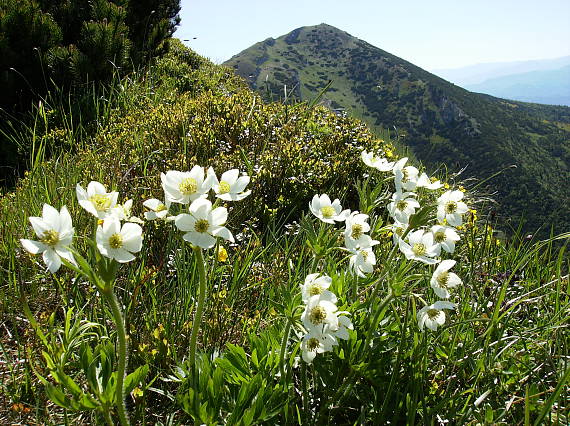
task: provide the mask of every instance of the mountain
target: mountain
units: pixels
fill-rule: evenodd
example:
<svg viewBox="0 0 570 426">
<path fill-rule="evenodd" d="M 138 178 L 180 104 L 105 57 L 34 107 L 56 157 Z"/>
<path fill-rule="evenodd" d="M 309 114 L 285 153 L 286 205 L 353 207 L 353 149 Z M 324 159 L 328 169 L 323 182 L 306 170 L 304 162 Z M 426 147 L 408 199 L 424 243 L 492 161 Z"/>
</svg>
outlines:
<svg viewBox="0 0 570 426">
<path fill-rule="evenodd" d="M 566 66 L 570 65 L 570 56 L 560 57 L 561 58 L 537 60 L 508 62 L 486 63 L 451 69 L 439 69 L 431 70 L 432 73 L 446 80 L 465 88 L 465 86 L 482 83 L 488 80 L 500 77 L 536 71 L 542 71 L 557 70 Z"/>
<path fill-rule="evenodd" d="M 484 93 L 503 98 L 514 99 L 521 101 L 570 106 L 570 65 L 556 70 L 534 71 L 504 76 L 486 80 L 481 83 L 461 86 L 472 92 Z"/>
<path fill-rule="evenodd" d="M 418 67 L 332 26 L 323 24 L 297 29 L 277 39 L 270 38 L 256 44 L 233 57 L 226 63 L 264 95 L 276 99 L 283 97 L 285 86 L 289 95 L 304 101 L 315 100 L 331 80 L 330 86 L 322 98 L 322 102 L 334 109 L 341 109 L 363 120 L 373 128 L 396 129 L 401 139 L 429 169 L 434 170 L 443 164 L 454 171 L 465 169 L 461 178 L 473 177 L 484 179 L 504 169 L 500 175 L 487 182 L 496 193 L 494 197 L 501 205 L 496 211 L 506 219 L 525 216 L 527 230 L 554 225 L 557 232 L 569 229 L 570 183 L 570 108 L 521 103 L 469 92 Z"/>
</svg>

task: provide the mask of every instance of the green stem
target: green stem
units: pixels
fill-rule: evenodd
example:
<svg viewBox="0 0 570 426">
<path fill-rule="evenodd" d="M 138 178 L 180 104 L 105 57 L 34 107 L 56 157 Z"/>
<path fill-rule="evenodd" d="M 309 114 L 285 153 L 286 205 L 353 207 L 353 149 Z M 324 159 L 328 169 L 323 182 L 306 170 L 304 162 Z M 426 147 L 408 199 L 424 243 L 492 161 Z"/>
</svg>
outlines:
<svg viewBox="0 0 570 426">
<path fill-rule="evenodd" d="M 113 291 L 111 286 L 107 286 L 102 293 L 104 297 L 110 306 L 117 331 L 118 345 L 118 364 L 117 369 L 116 398 L 117 409 L 119 417 L 120 423 L 123 426 L 127 426 L 130 424 L 125 403 L 124 384 L 127 356 L 127 346 L 125 325 L 119 302 Z"/>
<path fill-rule="evenodd" d="M 280 368 L 281 378 L 285 380 L 285 371 L 284 364 L 286 349 L 290 333 L 291 325 L 291 323 L 287 317 L 287 319 L 286 326 L 281 344 L 280 353 Z"/>
<path fill-rule="evenodd" d="M 199 276 L 199 295 L 193 322 L 190 343 L 189 362 L 193 370 L 195 366 L 197 336 L 200 326 L 202 317 L 205 298 L 207 289 L 206 286 L 206 276 L 204 259 L 201 248 L 195 246 L 194 250 L 196 257 L 197 265 Z"/>
<path fill-rule="evenodd" d="M 301 373 L 302 395 L 302 401 L 304 417 L 307 419 L 309 418 L 308 400 L 309 400 L 307 381 L 307 367 L 305 362 L 301 362 Z M 309 423 L 311 422 L 306 422 Z"/>
<path fill-rule="evenodd" d="M 103 415 L 106 422 L 108 426 L 113 426 L 114 424 L 110 415 L 110 412 L 109 407 L 104 407 L 103 410 Z"/>
</svg>

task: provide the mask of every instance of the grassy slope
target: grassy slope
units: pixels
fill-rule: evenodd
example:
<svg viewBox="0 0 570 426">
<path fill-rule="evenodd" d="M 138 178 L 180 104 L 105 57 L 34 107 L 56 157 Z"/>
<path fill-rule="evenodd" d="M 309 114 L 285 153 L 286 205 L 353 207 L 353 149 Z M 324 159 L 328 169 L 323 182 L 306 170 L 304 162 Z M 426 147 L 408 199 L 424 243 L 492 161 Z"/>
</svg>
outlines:
<svg viewBox="0 0 570 426">
<path fill-rule="evenodd" d="M 325 103 L 334 108 L 340 107 L 369 124 L 375 130 L 379 128 L 396 129 L 403 141 L 432 170 L 444 163 L 456 170 L 467 167 L 463 177 L 474 176 L 481 179 L 512 165 L 517 165 L 490 182 L 489 191 L 498 190 L 496 197 L 506 218 L 523 215 L 528 219 L 527 230 L 532 231 L 541 226 L 548 228 L 553 224 L 559 232 L 570 228 L 570 220 L 566 212 L 570 204 L 570 189 L 566 183 L 570 178 L 570 134 L 568 127 L 570 108 L 545 106 L 508 101 L 469 92 L 445 81 L 407 62 L 333 27 L 324 24 L 314 27 L 303 27 L 277 39 L 269 39 L 255 45 L 230 59 L 226 64 L 232 66 L 259 92 L 282 96 L 284 84 L 302 100 L 312 100 L 332 79 L 332 85 L 325 95 Z"/>
<path fill-rule="evenodd" d="M 159 172 L 171 169 L 188 169 L 193 163 L 213 164 L 217 170 L 249 164 L 253 194 L 244 205 L 231 211 L 233 233 L 243 235 L 238 246 L 229 248 L 231 263 L 216 266 L 213 273 L 214 290 L 206 306 L 207 325 L 201 337 L 203 351 L 223 350 L 229 341 L 251 350 L 253 335 L 278 343 L 285 322 L 278 311 L 289 293 L 296 294 L 304 275 L 312 271 L 305 241 L 314 234 L 310 221 L 285 229 L 280 225 L 287 214 L 306 210 L 307 200 L 315 193 L 347 194 L 344 205 L 357 208 L 351 184 L 364 172 L 356 146 L 383 148 L 358 121 L 328 113 L 323 109 L 265 104 L 229 72 L 181 51 L 163 61 L 149 73 L 124 81 L 109 119 L 92 139 L 83 141 L 83 152 L 60 151 L 47 162 L 38 162 L 14 192 L 1 197 L 0 210 L 4 223 L 0 233 L 1 392 L 0 417 L 1 423 L 64 423 L 64 412 L 46 401 L 46 394 L 30 369 L 29 362 L 41 367 L 41 345 L 22 314 L 21 297 L 25 297 L 44 330 L 49 328 L 51 314 L 56 327 L 63 324 L 63 309 L 73 307 L 78 317 L 107 324 L 108 316 L 92 287 L 65 271 L 57 275 L 45 274 L 40 259 L 28 256 L 20 249 L 19 238 L 31 237 L 27 217 L 39 214 L 43 202 L 70 207 L 78 234 L 89 228 L 92 219 L 79 209 L 74 194 L 75 183 L 97 179 L 135 200 L 135 213 L 141 215 L 141 201 L 151 196 L 160 197 Z M 468 228 L 459 246 L 457 270 L 465 282 L 454 296 L 461 305 L 450 326 L 437 333 L 418 333 L 414 311 L 418 299 L 409 294 L 394 300 L 384 319 L 382 332 L 372 339 L 377 355 L 369 365 L 350 366 L 350 357 L 328 356 L 316 365 L 326 387 L 319 389 L 323 398 L 340 387 L 349 370 L 363 374 L 339 410 L 333 407 L 326 417 L 334 424 L 372 421 L 378 413 L 394 422 L 437 422 L 437 417 L 460 422 L 503 421 L 510 425 L 543 415 L 563 423 L 568 419 L 567 389 L 557 396 L 554 391 L 568 365 L 569 286 L 565 261 L 549 243 L 537 246 L 516 240 L 507 245 L 499 244 L 486 229 Z M 179 233 L 157 223 L 145 227 L 145 245 L 136 262 L 120 269 L 119 296 L 126 309 L 131 343 L 130 367 L 148 362 L 157 392 L 147 389 L 128 407 L 135 422 L 166 422 L 168 414 L 179 424 L 192 423 L 179 403 L 163 395 L 178 392 L 177 384 L 163 381 L 185 357 L 196 277 L 191 256 L 178 249 Z M 298 389 L 277 396 L 303 411 Z M 389 237 L 378 248 L 378 264 L 384 265 L 392 244 Z M 68 413 L 70 423 L 92 423 L 93 417 Z M 427 282 L 414 280 L 409 291 L 423 294 Z M 246 376 L 265 371 L 246 360 Z M 476 408 L 472 401 L 490 389 L 485 402 Z M 347 293 L 352 280 L 341 275 L 335 281 L 336 287 L 346 280 Z M 270 385 L 278 373 L 265 365 Z M 352 321 L 366 323 L 367 313 L 355 315 Z M 297 368 L 291 381 L 299 386 L 301 375 Z M 103 336 L 114 336 L 108 324 Z M 344 355 L 349 354 L 350 345 L 343 345 Z"/>
</svg>

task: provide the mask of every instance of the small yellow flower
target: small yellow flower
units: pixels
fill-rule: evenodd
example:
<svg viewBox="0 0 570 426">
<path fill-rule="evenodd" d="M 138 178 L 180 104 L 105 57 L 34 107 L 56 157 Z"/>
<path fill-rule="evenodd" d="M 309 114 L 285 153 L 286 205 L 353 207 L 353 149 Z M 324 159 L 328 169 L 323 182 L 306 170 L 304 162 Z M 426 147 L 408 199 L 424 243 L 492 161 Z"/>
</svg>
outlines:
<svg viewBox="0 0 570 426">
<path fill-rule="evenodd" d="M 217 260 L 220 262 L 226 262 L 228 258 L 228 254 L 226 249 L 222 246 L 219 246 L 217 252 Z"/>
<path fill-rule="evenodd" d="M 446 189 L 449 189 L 450 187 L 448 183 L 444 183 L 443 187 Z"/>
<path fill-rule="evenodd" d="M 466 192 L 466 189 L 462 186 L 461 185 L 457 188 L 462 192 Z"/>
</svg>

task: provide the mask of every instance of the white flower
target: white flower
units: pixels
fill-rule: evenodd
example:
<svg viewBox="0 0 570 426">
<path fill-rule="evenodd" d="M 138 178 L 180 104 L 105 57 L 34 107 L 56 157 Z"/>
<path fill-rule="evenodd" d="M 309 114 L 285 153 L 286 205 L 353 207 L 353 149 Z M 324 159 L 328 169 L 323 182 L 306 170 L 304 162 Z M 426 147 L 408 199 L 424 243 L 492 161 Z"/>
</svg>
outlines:
<svg viewBox="0 0 570 426">
<path fill-rule="evenodd" d="M 359 213 L 358 211 L 354 211 L 346 218 L 345 229 L 344 233 L 345 237 L 345 240 L 349 241 L 349 244 L 354 245 L 359 245 L 359 241 L 364 237 L 366 232 L 370 231 L 370 226 L 367 222 L 369 216 L 365 214 Z"/>
<path fill-rule="evenodd" d="M 216 193 L 216 197 L 226 201 L 239 201 L 251 194 L 250 190 L 244 192 L 245 188 L 250 183 L 250 177 L 246 175 L 240 177 L 239 169 L 233 169 L 223 173 L 219 181 L 215 176 L 212 168 L 212 173 L 215 179 L 213 186 L 214 192 Z"/>
<path fill-rule="evenodd" d="M 448 289 L 453 288 L 461 284 L 462 281 L 456 274 L 448 271 L 456 264 L 456 261 L 447 259 L 441 262 L 434 272 L 430 281 L 431 286 L 438 297 L 447 299 L 450 295 Z"/>
<path fill-rule="evenodd" d="M 336 337 L 345 340 L 349 340 L 349 335 L 348 330 L 353 330 L 354 328 L 352 323 L 350 319 L 346 316 L 340 314 L 348 314 L 348 312 L 338 312 L 338 319 L 338 330 L 332 334 Z"/>
<path fill-rule="evenodd" d="M 43 205 L 42 217 L 28 217 L 39 240 L 20 239 L 20 242 L 27 251 L 33 254 L 43 253 L 43 259 L 50 272 L 54 273 L 61 267 L 61 258 L 68 260 L 71 264 L 76 264 L 73 255 L 69 249 L 72 243 L 74 232 L 71 218 L 66 206 L 63 206 L 59 212 L 53 207 L 47 204 Z"/>
<path fill-rule="evenodd" d="M 111 210 L 111 215 L 116 217 L 122 221 L 127 221 L 141 224 L 144 223 L 140 218 L 131 215 L 133 201 L 130 199 L 123 204 L 118 204 Z"/>
<path fill-rule="evenodd" d="M 337 299 L 336 295 L 328 290 L 332 282 L 332 278 L 326 275 L 321 276 L 319 273 L 308 274 L 305 280 L 304 284 L 301 285 L 302 294 L 302 298 L 303 302 L 307 303 L 312 296 L 319 295 L 323 300 L 327 300 L 333 303 L 336 303 Z"/>
<path fill-rule="evenodd" d="M 451 227 L 438 225 L 433 225 L 431 231 L 434 236 L 434 242 L 439 248 L 437 254 L 439 256 L 441 249 L 449 253 L 453 253 L 455 249 L 455 243 L 460 240 L 460 238 L 455 229 Z"/>
<path fill-rule="evenodd" d="M 336 338 L 329 332 L 328 327 L 313 327 L 308 330 L 308 333 L 303 338 L 301 345 L 302 357 L 305 362 L 312 363 L 317 353 L 324 353 L 332 350 L 334 345 L 338 344 Z"/>
<path fill-rule="evenodd" d="M 349 266 L 356 275 L 360 277 L 365 277 L 365 273 L 369 273 L 373 272 L 376 262 L 376 258 L 372 248 L 374 245 L 378 244 L 378 240 L 372 240 L 371 236 L 365 235 L 360 239 L 360 243 L 354 246 L 350 246 L 350 241 L 345 239 L 348 249 L 352 254 L 349 259 Z"/>
<path fill-rule="evenodd" d="M 333 223 L 336 221 L 344 221 L 349 214 L 348 210 L 343 211 L 339 200 L 335 199 L 333 203 L 327 194 L 319 195 L 315 195 L 309 205 L 311 212 L 322 221 L 328 223 Z"/>
<path fill-rule="evenodd" d="M 118 192 L 107 192 L 105 186 L 96 181 L 91 181 L 88 185 L 86 190 L 78 184 L 76 187 L 76 194 L 80 205 L 87 211 L 100 219 L 104 219 L 112 214 L 112 209 L 117 205 Z"/>
<path fill-rule="evenodd" d="M 426 173 L 422 173 L 419 177 L 417 181 L 417 187 L 424 187 L 427 189 L 434 190 L 443 187 L 443 184 L 438 180 L 434 180 L 430 179 Z"/>
<path fill-rule="evenodd" d="M 394 162 L 388 162 L 387 158 L 382 158 L 375 156 L 373 152 L 368 152 L 364 151 L 361 153 L 361 157 L 364 163 L 368 166 L 384 172 L 391 171 L 394 166 Z"/>
<path fill-rule="evenodd" d="M 420 229 L 409 233 L 408 236 L 408 243 L 400 238 L 399 245 L 399 249 L 403 252 L 407 259 L 417 260 L 427 264 L 434 264 L 439 262 L 432 257 L 437 256 L 437 247 L 433 242 L 433 234 Z"/>
<path fill-rule="evenodd" d="M 322 328 L 322 326 L 327 325 L 331 331 L 336 331 L 338 328 L 337 308 L 336 304 L 317 295 L 315 295 L 310 297 L 307 302 L 305 310 L 301 317 L 304 327 L 309 331 L 314 328 Z"/>
<path fill-rule="evenodd" d="M 441 195 L 438 199 L 437 218 L 440 223 L 443 223 L 444 219 L 450 226 L 458 226 L 462 225 L 462 215 L 468 211 L 467 205 L 461 201 L 464 195 L 462 191 L 457 190 L 453 191 L 450 190 Z"/>
<path fill-rule="evenodd" d="M 392 197 L 392 201 L 388 204 L 387 208 L 391 216 L 398 222 L 407 224 L 411 215 L 415 214 L 415 212 L 420 206 L 419 202 L 415 199 L 411 197 L 416 194 L 409 192 L 395 192 Z"/>
<path fill-rule="evenodd" d="M 183 238 L 192 244 L 205 249 L 213 247 L 216 241 L 216 237 L 220 237 L 231 242 L 235 242 L 233 236 L 229 230 L 223 226 L 227 220 L 228 213 L 226 207 L 218 207 L 212 210 L 212 204 L 209 200 L 203 199 L 196 199 L 189 207 L 189 214 L 180 214 L 175 219 L 175 224 L 178 229 L 184 232 Z"/>
<path fill-rule="evenodd" d="M 438 301 L 433 304 L 425 307 L 418 311 L 417 315 L 418 321 L 418 326 L 422 332 L 425 326 L 432 330 L 436 330 L 438 326 L 445 324 L 445 314 L 443 309 L 455 309 L 455 304 L 445 301 Z"/>
<path fill-rule="evenodd" d="M 192 168 L 190 172 L 169 171 L 165 174 L 161 172 L 161 180 L 165 195 L 165 199 L 168 207 L 172 202 L 186 205 L 199 198 L 205 198 L 208 192 L 212 187 L 216 178 L 214 174 L 209 172 L 205 178 L 204 173 L 204 168 L 197 165 Z"/>
<path fill-rule="evenodd" d="M 404 157 L 395 164 L 393 168 L 393 173 L 395 177 L 395 184 L 397 192 L 402 192 L 402 190 L 408 191 L 412 191 L 416 189 L 418 177 L 419 177 L 419 171 L 416 167 L 412 166 L 404 166 L 407 161 L 407 157 Z"/>
<path fill-rule="evenodd" d="M 391 227 L 393 236 L 393 241 L 395 245 L 399 245 L 399 240 L 400 242 L 401 236 L 405 233 L 408 228 L 408 223 L 402 223 L 396 220 L 392 225 Z"/>
<path fill-rule="evenodd" d="M 131 253 L 136 253 L 140 251 L 142 247 L 142 228 L 137 224 L 128 222 L 122 225 L 117 217 L 110 217 L 105 219 L 102 226 L 98 226 L 96 233 L 96 240 L 98 249 L 103 256 L 113 259 L 120 263 L 124 263 L 132 261 L 136 257 Z"/>
<path fill-rule="evenodd" d="M 161 201 L 157 199 L 149 199 L 143 202 L 143 206 L 147 207 L 150 211 L 144 213 L 145 218 L 146 220 L 165 219 L 168 213 L 168 207 Z"/>
</svg>

